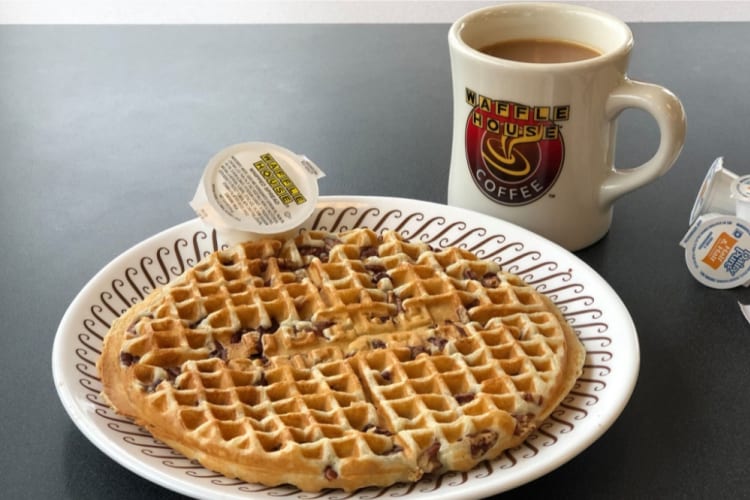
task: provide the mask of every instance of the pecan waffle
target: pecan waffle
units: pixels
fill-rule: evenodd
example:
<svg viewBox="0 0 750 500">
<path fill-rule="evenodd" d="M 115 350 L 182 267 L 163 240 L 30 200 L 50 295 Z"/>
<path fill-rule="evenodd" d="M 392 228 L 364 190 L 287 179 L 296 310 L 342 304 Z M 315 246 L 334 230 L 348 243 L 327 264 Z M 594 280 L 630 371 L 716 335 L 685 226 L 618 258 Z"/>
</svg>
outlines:
<svg viewBox="0 0 750 500">
<path fill-rule="evenodd" d="M 251 241 L 211 254 L 167 286 L 156 290 L 116 320 L 106 337 L 98 365 L 105 397 L 117 411 L 136 420 L 157 438 L 213 470 L 251 482 L 273 486 L 288 482 L 307 492 L 336 487 L 346 490 L 417 480 L 425 473 L 453 470 L 464 471 L 519 444 L 560 404 L 582 370 L 584 348 L 553 303 L 519 278 L 461 248 L 433 249 L 425 244 L 405 241 L 395 233 L 359 229 L 337 234 L 309 230 L 292 239 Z"/>
</svg>

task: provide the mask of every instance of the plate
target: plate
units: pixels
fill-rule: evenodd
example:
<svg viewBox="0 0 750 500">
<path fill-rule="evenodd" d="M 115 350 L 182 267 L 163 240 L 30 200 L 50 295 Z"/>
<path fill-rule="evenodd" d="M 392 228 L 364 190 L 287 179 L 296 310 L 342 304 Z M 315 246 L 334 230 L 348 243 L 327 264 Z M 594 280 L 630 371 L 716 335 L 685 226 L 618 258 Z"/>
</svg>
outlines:
<svg viewBox="0 0 750 500">
<path fill-rule="evenodd" d="M 544 475 L 570 460 L 598 439 L 617 419 L 632 394 L 639 371 L 639 350 L 637 334 L 628 311 L 613 289 L 594 271 L 574 255 L 551 242 L 514 225 L 470 211 L 416 200 L 376 197 L 322 197 L 305 227 L 333 231 L 362 227 L 396 230 L 406 238 L 422 241 L 437 247 L 458 246 L 500 263 L 506 270 L 516 273 L 554 300 L 588 350 L 582 375 L 567 398 L 523 444 L 465 473 L 453 472 L 425 477 L 415 483 L 363 489 L 350 494 L 336 489 L 310 495 L 290 486 L 268 487 L 227 478 L 206 469 L 151 437 L 147 431 L 112 411 L 99 396 L 101 387 L 95 365 L 100 353 L 103 338 L 113 320 L 156 287 L 166 284 L 213 250 L 227 246 L 216 232 L 197 218 L 164 231 L 127 250 L 96 274 L 74 299 L 62 319 L 53 345 L 52 368 L 58 394 L 71 419 L 92 443 L 117 462 L 146 479 L 177 492 L 199 498 L 249 499 L 264 498 L 374 498 L 379 497 L 438 498 L 483 497 L 509 490 Z"/>
</svg>

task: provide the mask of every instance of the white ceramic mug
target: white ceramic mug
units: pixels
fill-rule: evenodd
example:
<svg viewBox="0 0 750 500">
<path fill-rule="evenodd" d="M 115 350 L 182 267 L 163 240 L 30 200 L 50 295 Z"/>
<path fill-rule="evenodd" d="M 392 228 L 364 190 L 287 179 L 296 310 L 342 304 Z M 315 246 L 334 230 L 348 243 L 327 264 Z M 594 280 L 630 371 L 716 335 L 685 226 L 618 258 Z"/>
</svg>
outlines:
<svg viewBox="0 0 750 500">
<path fill-rule="evenodd" d="M 676 96 L 663 87 L 631 80 L 625 75 L 634 38 L 627 25 L 611 15 L 585 7 L 556 3 L 519 3 L 494 6 L 471 12 L 454 23 L 449 33 L 453 91 L 453 136 L 447 204 L 476 210 L 521 225 L 575 251 L 598 241 L 610 229 L 613 202 L 623 195 L 654 180 L 672 167 L 682 149 L 685 135 L 685 110 Z M 654 116 L 662 138 L 654 156 L 639 167 L 619 169 L 614 166 L 616 119 L 625 108 L 640 108 Z M 558 39 L 594 48 L 599 54 L 584 60 L 554 63 L 520 62 L 488 55 L 478 49 L 505 40 Z"/>
</svg>

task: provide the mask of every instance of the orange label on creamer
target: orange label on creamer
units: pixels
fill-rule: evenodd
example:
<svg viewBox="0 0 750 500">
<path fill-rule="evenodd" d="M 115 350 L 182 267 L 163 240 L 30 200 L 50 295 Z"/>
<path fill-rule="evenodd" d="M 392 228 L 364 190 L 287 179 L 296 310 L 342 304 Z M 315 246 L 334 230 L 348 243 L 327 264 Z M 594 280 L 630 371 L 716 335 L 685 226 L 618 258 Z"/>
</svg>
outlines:
<svg viewBox="0 0 750 500">
<path fill-rule="evenodd" d="M 709 251 L 702 260 L 705 264 L 714 269 L 718 269 L 726 259 L 732 249 L 737 242 L 737 240 L 725 232 L 722 232 L 714 243 Z"/>
</svg>

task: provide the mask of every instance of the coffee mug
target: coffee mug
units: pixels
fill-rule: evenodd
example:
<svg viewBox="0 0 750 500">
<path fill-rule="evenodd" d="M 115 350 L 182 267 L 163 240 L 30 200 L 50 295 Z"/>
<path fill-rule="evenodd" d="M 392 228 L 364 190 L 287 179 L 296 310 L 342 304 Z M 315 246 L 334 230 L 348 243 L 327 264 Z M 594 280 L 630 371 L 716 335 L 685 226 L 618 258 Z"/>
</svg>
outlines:
<svg viewBox="0 0 750 500">
<path fill-rule="evenodd" d="M 610 15 L 587 7 L 555 3 L 500 4 L 472 12 L 455 22 L 448 33 L 453 87 L 453 135 L 447 203 L 489 214 L 532 230 L 572 251 L 594 244 L 606 234 L 611 226 L 613 204 L 619 197 L 656 179 L 672 167 L 683 146 L 686 126 L 684 110 L 677 96 L 661 86 L 631 80 L 625 75 L 634 38 L 627 24 Z M 639 108 L 651 114 L 658 125 L 660 142 L 654 156 L 638 167 L 618 169 L 614 164 L 617 115 L 627 108 Z"/>
</svg>

